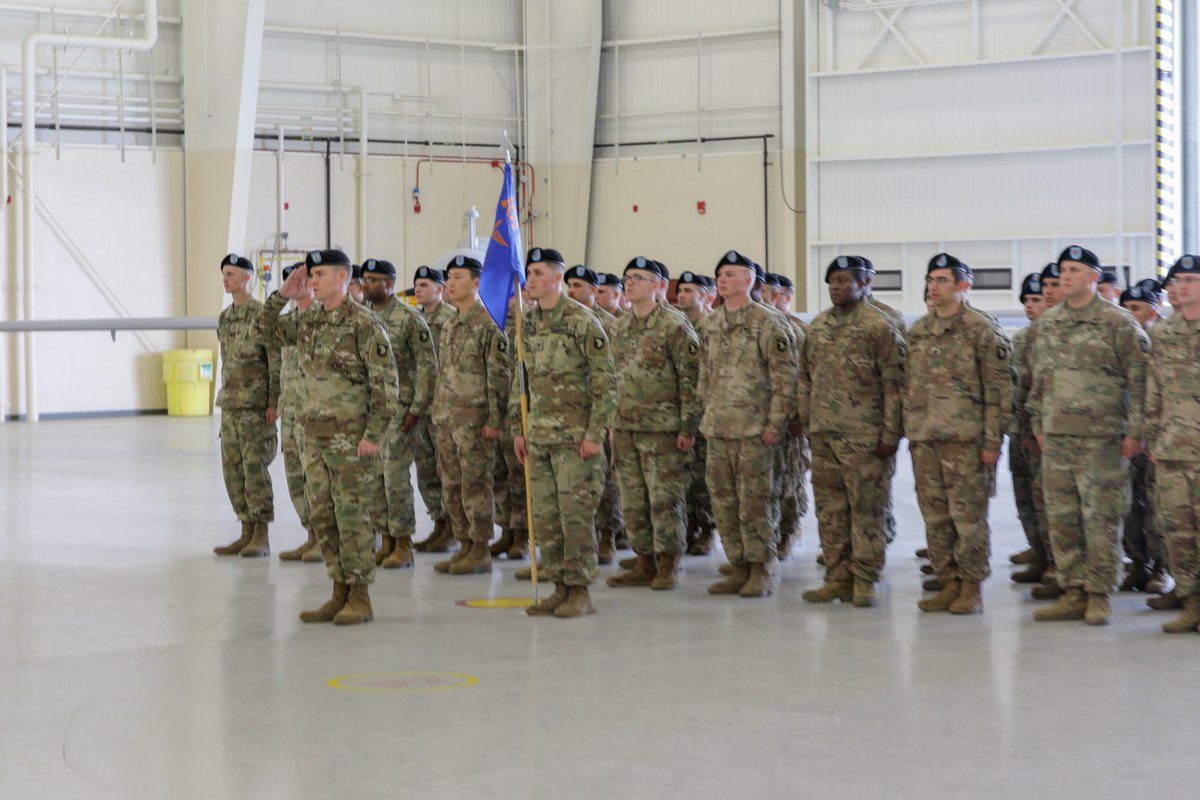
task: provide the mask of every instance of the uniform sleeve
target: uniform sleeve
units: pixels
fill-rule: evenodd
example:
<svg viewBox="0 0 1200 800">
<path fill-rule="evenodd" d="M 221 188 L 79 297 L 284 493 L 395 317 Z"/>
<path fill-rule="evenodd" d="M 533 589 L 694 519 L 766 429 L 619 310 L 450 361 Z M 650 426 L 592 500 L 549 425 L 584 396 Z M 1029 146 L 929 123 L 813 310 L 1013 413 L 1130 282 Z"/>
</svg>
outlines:
<svg viewBox="0 0 1200 800">
<path fill-rule="evenodd" d="M 1161 420 L 1162 412 L 1162 369 L 1160 351 L 1157 347 L 1152 347 L 1148 358 L 1147 367 L 1146 390 L 1144 405 L 1144 434 L 1147 444 L 1147 449 L 1152 452 L 1156 441 L 1161 432 L 1162 424 Z"/>
<path fill-rule="evenodd" d="M 697 330 L 700 346 L 696 392 L 698 403 L 700 407 L 700 416 L 703 417 L 704 404 L 708 395 L 708 386 L 710 378 L 709 371 L 709 351 L 710 343 L 707 322 L 707 318 L 703 318 Z"/>
<path fill-rule="evenodd" d="M 590 415 L 584 437 L 595 443 L 603 443 L 612 424 L 616 409 L 616 388 L 613 361 L 608 338 L 598 319 L 592 318 L 587 321 L 586 326 L 581 325 L 585 340 L 581 344 L 589 367 L 591 400 Z"/>
<path fill-rule="evenodd" d="M 511 388 L 511 363 L 508 340 L 503 331 L 493 324 L 487 324 L 483 351 L 486 355 L 486 388 L 488 415 L 487 426 L 499 430 L 504 423 L 505 401 Z"/>
<path fill-rule="evenodd" d="M 266 328 L 266 320 L 270 313 L 265 306 L 257 312 L 254 322 L 254 334 L 257 341 L 264 354 L 268 369 L 268 386 L 267 407 L 278 407 L 281 388 L 280 374 L 281 364 L 281 353 L 280 348 L 268 332 Z"/>
<path fill-rule="evenodd" d="M 672 342 L 672 361 L 676 374 L 678 394 L 680 426 L 679 434 L 688 437 L 695 437 L 698 430 L 701 408 L 697 393 L 697 383 L 700 360 L 699 338 L 689 325 L 681 323 L 673 333 Z"/>
<path fill-rule="evenodd" d="M 512 354 L 511 386 L 510 387 L 507 408 L 507 420 L 513 437 L 524 437 L 525 433 L 522 426 L 521 401 L 524 385 L 524 365 L 518 360 L 515 345 L 515 336 L 516 328 L 514 324 L 514 348 Z M 529 325 L 529 318 L 527 314 L 523 319 L 523 331 L 524 341 L 528 343 Z"/>
<path fill-rule="evenodd" d="M 793 388 L 793 399 L 791 412 L 789 416 L 789 424 L 797 423 L 799 419 L 799 384 L 803 352 L 806 346 L 807 332 L 802 326 L 792 325 L 792 331 L 795 341 L 793 356 L 791 384 Z"/>
<path fill-rule="evenodd" d="M 883 428 L 881 432 L 880 443 L 890 446 L 898 446 L 903 434 L 903 397 L 905 392 L 904 365 L 906 348 L 903 336 L 896 326 L 889 324 L 880 332 L 876 355 L 876 366 L 880 376 L 883 394 Z"/>
<path fill-rule="evenodd" d="M 1141 326 L 1132 320 L 1127 320 L 1119 329 L 1117 339 L 1117 352 L 1121 368 L 1124 374 L 1129 403 L 1128 408 L 1128 424 L 1127 435 L 1134 439 L 1145 438 L 1145 409 L 1147 370 L 1147 357 L 1150 347 L 1150 339 Z"/>
<path fill-rule="evenodd" d="M 410 316 L 412 323 L 409 327 L 409 342 L 415 362 L 415 384 L 411 407 L 402 410 L 417 416 L 426 414 L 433 396 L 434 382 L 438 366 L 430 329 L 422 316 L 414 314 Z"/>
<path fill-rule="evenodd" d="M 901 334 L 905 344 L 904 351 L 905 371 L 906 375 L 910 370 L 911 365 L 908 361 L 908 357 L 912 353 L 913 345 L 912 329 L 905 329 Z M 902 421 L 908 420 L 910 416 L 911 400 L 907 385 L 901 396 L 901 415 Z M 923 320 L 920 318 L 914 326 L 923 324 Z"/>
<path fill-rule="evenodd" d="M 382 444 L 387 430 L 400 411 L 399 397 L 398 374 L 388 335 L 381 325 L 366 319 L 358 327 L 357 339 L 359 356 L 366 366 L 367 374 L 368 413 L 363 438 L 374 444 Z"/>
<path fill-rule="evenodd" d="M 796 415 L 800 425 L 806 433 L 809 429 L 811 405 L 811 368 L 809 339 L 812 331 L 811 326 L 803 344 L 799 349 L 796 392 Z"/>
<path fill-rule="evenodd" d="M 264 337 L 269 347 L 276 349 L 297 344 L 297 324 L 298 314 L 290 314 L 286 316 L 281 316 L 281 311 L 288 301 L 276 291 L 272 293 L 265 303 L 261 317 L 263 321 Z"/>
<path fill-rule="evenodd" d="M 759 353 L 765 362 L 771 390 L 771 397 L 765 429 L 782 439 L 786 432 L 786 426 L 793 413 L 796 393 L 794 364 L 792 356 L 796 344 L 782 324 L 769 317 L 759 336 Z"/>
<path fill-rule="evenodd" d="M 1025 410 L 1029 417 L 1030 428 L 1035 437 L 1043 433 L 1042 417 L 1042 410 L 1044 402 L 1045 383 L 1042 365 L 1046 362 L 1049 357 L 1046 343 L 1049 339 L 1039 325 L 1039 332 L 1031 348 L 1027 342 L 1026 348 L 1029 367 L 1027 371 L 1030 383 L 1025 406 Z"/>
<path fill-rule="evenodd" d="M 1011 343 L 998 326 L 984 326 L 982 330 L 977 349 L 977 362 L 980 366 L 983 395 L 983 447 L 987 450 L 999 450 L 1011 416 L 1014 375 Z"/>
</svg>

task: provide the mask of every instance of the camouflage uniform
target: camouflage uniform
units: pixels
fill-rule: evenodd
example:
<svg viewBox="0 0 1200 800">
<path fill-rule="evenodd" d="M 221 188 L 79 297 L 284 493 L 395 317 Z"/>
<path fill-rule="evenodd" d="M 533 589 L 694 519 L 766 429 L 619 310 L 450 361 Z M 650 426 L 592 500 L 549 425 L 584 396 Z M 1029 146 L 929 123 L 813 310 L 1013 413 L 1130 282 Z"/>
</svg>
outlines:
<svg viewBox="0 0 1200 800">
<path fill-rule="evenodd" d="M 725 305 L 713 311 L 704 321 L 705 348 L 701 362 L 698 392 L 705 405 L 700 429 L 707 439 L 706 479 L 726 556 L 735 567 L 750 564 L 774 565 L 774 532 L 770 523 L 774 448 L 763 441 L 762 434 L 769 430 L 782 440 L 795 407 L 795 388 L 790 334 L 761 304 L 751 302 L 733 312 Z"/>
<path fill-rule="evenodd" d="M 699 421 L 700 408 L 695 394 L 699 359 L 699 341 L 691 326 L 676 319 L 660 303 L 642 320 L 634 314 L 623 315 L 612 327 L 617 393 L 616 413 L 614 421 L 614 473 L 619 484 L 622 509 L 633 549 L 640 555 L 667 554 L 682 555 L 685 545 L 685 492 L 689 476 L 687 465 L 689 455 L 677 449 L 677 436 L 694 437 Z"/>
<path fill-rule="evenodd" d="M 801 360 L 799 416 L 812 448 L 812 482 L 827 583 L 847 582 L 854 578 L 870 583 L 876 582 L 884 566 L 891 476 L 887 461 L 876 454 L 878 445 L 897 446 L 902 436 L 903 342 L 900 332 L 886 316 L 868 303 L 860 302 L 847 312 L 828 308 L 811 322 Z"/>
<path fill-rule="evenodd" d="M 418 489 L 430 516 L 436 522 L 446 518 L 446 511 L 443 504 L 441 483 L 438 473 L 435 432 L 430 418 L 427 414 L 422 416 L 414 430 L 415 456 Z M 447 322 L 455 317 L 456 310 L 446 302 L 441 302 L 432 313 L 421 312 L 430 330 L 434 346 L 435 355 L 440 359 L 440 336 Z"/>
<path fill-rule="evenodd" d="M 1047 572 L 1057 572 L 1050 537 L 1050 531 L 1046 505 L 1042 450 L 1036 442 L 1032 418 L 1028 409 L 1028 403 L 1033 384 L 1034 364 L 1034 354 L 1040 334 L 1042 319 L 1033 320 L 1024 331 L 1025 335 L 1023 346 L 1013 353 L 1017 374 L 1015 395 L 1017 408 L 1015 413 L 1018 444 L 1023 454 L 1029 475 L 1030 499 L 1032 503 L 1041 541 L 1038 550 L 1045 559 Z"/>
<path fill-rule="evenodd" d="M 1030 326 L 1016 332 L 1012 339 L 1012 362 L 1017 376 L 1013 394 L 1013 407 L 1009 429 L 1010 441 L 1008 460 L 1018 516 L 1036 563 L 1043 566 L 1047 562 L 1046 551 L 1048 532 L 1045 526 L 1044 506 L 1034 498 L 1035 489 L 1040 496 L 1040 488 L 1035 484 L 1039 480 L 1040 452 L 1035 449 L 1031 453 L 1028 446 L 1034 436 L 1024 407 L 1031 381 L 1030 366 L 1027 357 Z"/>
<path fill-rule="evenodd" d="M 374 582 L 374 539 L 371 514 L 379 472 L 379 456 L 359 457 L 356 452 L 361 438 L 382 446 L 399 410 L 397 372 L 388 337 L 376 318 L 364 307 L 347 299 L 331 311 L 315 305 L 302 315 L 278 316 L 286 301 L 276 292 L 266 302 L 265 325 L 278 346 L 296 345 L 305 396 L 297 417 L 304 431 L 305 487 L 312 530 L 316 535 L 331 579 L 337 584 L 356 585 Z"/>
<path fill-rule="evenodd" d="M 1117 531 L 1129 504 L 1128 463 L 1121 456 L 1122 436 L 1142 438 L 1146 356 L 1150 340 L 1130 313 L 1098 297 L 1079 310 L 1064 303 L 1043 313 L 1035 351 L 1033 385 L 1027 406 L 1035 434 L 1044 434 L 1043 479 L 1051 541 L 1060 586 L 1096 594 L 1109 594 L 1117 580 Z"/>
<path fill-rule="evenodd" d="M 808 511 L 808 498 L 805 486 L 811 463 L 811 454 L 807 440 L 803 434 L 793 435 L 789 431 L 782 446 L 782 484 L 780 530 L 780 538 L 786 543 L 801 536 L 801 521 Z M 799 355 L 806 339 L 808 326 L 797 317 L 785 314 L 787 321 L 792 327 L 797 344 L 796 351 L 796 362 L 798 371 Z"/>
<path fill-rule="evenodd" d="M 716 528 L 710 495 L 705 480 L 705 475 L 707 452 L 707 441 L 704 434 L 697 432 L 696 441 L 688 460 L 690 479 L 686 492 L 686 511 L 689 531 L 697 535 L 704 535 Z M 707 311 L 697 321 L 687 320 L 699 337 L 703 337 L 704 321 L 707 317 Z M 704 348 L 704 343 L 701 338 L 701 352 Z M 703 398 L 699 398 L 703 408 Z"/>
<path fill-rule="evenodd" d="M 528 540 L 528 528 L 527 499 L 524 467 L 516 457 L 513 439 L 515 431 L 519 431 L 521 426 L 520 405 L 510 405 L 508 393 L 500 395 L 501 406 L 504 422 L 501 428 L 500 453 L 502 457 L 497 459 L 494 486 L 497 524 L 513 532 L 514 537 Z M 510 344 L 510 355 L 515 360 L 516 311 L 512 310 L 506 320 L 505 332 Z M 517 551 L 523 551 L 523 547 L 517 546 Z"/>
<path fill-rule="evenodd" d="M 907 329 L 907 323 L 902 313 L 891 306 L 880 301 L 872 295 L 868 295 L 865 300 L 870 306 L 882 312 L 887 317 L 903 336 Z M 895 539 L 898 531 L 894 512 L 893 498 L 889 492 L 887 499 L 887 504 L 884 529 L 887 543 L 892 543 Z M 889 482 L 895 477 L 897 454 L 893 454 L 886 459 L 886 466 Z"/>
<path fill-rule="evenodd" d="M 781 540 L 785 483 L 789 479 L 787 463 L 787 445 L 790 434 L 785 427 L 779 442 L 771 446 L 772 465 L 768 504 L 768 515 L 767 522 L 773 534 L 773 541 L 778 545 Z M 753 301 L 768 313 L 783 332 L 788 342 L 789 383 L 795 387 L 798 375 L 799 348 L 803 343 L 804 331 L 792 323 L 792 319 L 773 306 L 757 301 Z M 788 424 L 794 420 L 789 414 Z M 794 531 L 787 530 L 789 538 Z M 795 408 L 793 400 L 792 411 Z"/>
<path fill-rule="evenodd" d="M 601 456 L 581 460 L 578 451 L 583 438 L 599 445 L 607 439 L 616 401 L 609 341 L 597 317 L 583 306 L 563 295 L 553 309 L 539 307 L 526 313 L 524 324 L 524 348 L 529 397 L 527 461 L 533 495 L 534 526 L 539 538 L 543 566 L 548 576 L 570 587 L 591 585 L 598 573 L 595 516 L 604 487 L 605 466 Z M 508 409 L 520 409 L 520 380 L 514 376 Z M 514 436 L 520 436 L 519 414 L 510 413 Z"/>
<path fill-rule="evenodd" d="M 382 493 L 377 492 L 375 504 L 376 527 L 394 538 L 411 538 L 415 533 L 415 508 L 411 474 L 414 456 L 415 428 L 405 433 L 400 428 L 405 413 L 421 418 L 427 413 L 433 392 L 433 385 L 438 366 L 429 329 L 420 313 L 411 305 L 394 296 L 378 307 L 370 309 L 382 324 L 388 335 L 398 374 L 399 410 L 386 434 L 382 455 Z M 386 520 L 386 525 L 379 524 L 379 520 Z"/>
<path fill-rule="evenodd" d="M 1200 321 L 1186 319 L 1179 313 L 1157 326 L 1151 353 L 1146 405 L 1148 447 L 1157 460 L 1156 513 L 1164 534 L 1171 574 L 1176 580 L 1176 593 L 1185 598 L 1200 595 Z"/>
<path fill-rule="evenodd" d="M 493 475 L 497 440 L 482 437 L 482 426 L 499 429 L 503 426 L 502 397 L 510 390 L 511 380 L 507 339 L 480 301 L 473 305 L 463 309 L 446 325 L 441 337 L 440 371 L 431 411 L 432 420 L 437 434 L 437 455 L 444 501 L 455 536 L 461 541 L 485 545 L 492 539 L 494 520 Z"/>
<path fill-rule="evenodd" d="M 215 403 L 222 409 L 220 437 L 223 473 L 228 496 L 239 520 L 244 523 L 269 523 L 274 517 L 272 485 L 268 469 L 278 450 L 276 426 L 266 421 L 266 408 L 278 406 L 280 389 L 278 352 L 267 340 L 262 318 L 263 305 L 253 298 L 240 305 L 231 305 L 221 312 L 218 322 L 218 335 L 222 368 L 222 385 Z"/>
<path fill-rule="evenodd" d="M 956 580 L 977 584 L 989 577 L 990 535 L 987 510 L 994 483 L 994 466 L 981 463 L 982 450 L 999 452 L 1011 412 L 1013 376 L 1008 339 L 992 318 L 964 304 L 955 315 L 943 318 L 932 312 L 918 320 L 906 336 L 904 409 L 905 435 L 910 443 L 919 505 L 925 522 L 930 562 L 943 585 Z"/>
<path fill-rule="evenodd" d="M 279 411 L 286 480 L 291 500 L 302 525 L 307 529 L 309 521 L 308 507 L 304 492 L 303 432 L 296 416 L 304 404 L 303 381 L 299 364 L 299 356 L 294 345 L 288 345 L 280 349 L 280 384 Z M 306 311 L 294 306 L 290 314 L 300 315 Z"/>
<path fill-rule="evenodd" d="M 626 529 L 619 490 L 619 486 L 613 468 L 614 457 L 611 445 L 606 437 L 603 443 L 605 468 L 605 485 L 601 497 L 596 519 L 596 526 L 599 532 L 619 537 Z M 617 318 L 599 306 L 593 306 L 589 310 L 597 316 L 607 336 L 612 340 L 612 330 Z"/>
</svg>

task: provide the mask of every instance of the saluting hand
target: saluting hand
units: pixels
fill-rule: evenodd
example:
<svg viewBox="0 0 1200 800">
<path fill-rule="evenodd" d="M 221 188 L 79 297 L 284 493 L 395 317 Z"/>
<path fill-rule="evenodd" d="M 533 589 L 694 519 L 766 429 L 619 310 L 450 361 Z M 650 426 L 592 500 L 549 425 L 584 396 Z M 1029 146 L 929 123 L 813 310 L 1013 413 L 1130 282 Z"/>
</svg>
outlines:
<svg viewBox="0 0 1200 800">
<path fill-rule="evenodd" d="M 297 297 L 301 294 L 303 285 L 307 277 L 307 269 L 297 268 L 287 277 L 280 286 L 279 291 L 280 295 L 286 299 L 293 299 Z"/>
</svg>

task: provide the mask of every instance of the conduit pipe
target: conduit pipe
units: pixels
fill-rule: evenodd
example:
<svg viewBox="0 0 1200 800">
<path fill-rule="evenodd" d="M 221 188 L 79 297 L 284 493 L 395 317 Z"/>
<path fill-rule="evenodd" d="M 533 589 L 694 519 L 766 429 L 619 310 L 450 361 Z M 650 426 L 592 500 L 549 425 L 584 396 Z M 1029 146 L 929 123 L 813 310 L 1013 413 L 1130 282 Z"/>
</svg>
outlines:
<svg viewBox="0 0 1200 800">
<path fill-rule="evenodd" d="M 22 172 L 23 180 L 22 203 L 23 319 L 31 322 L 34 318 L 34 301 L 33 290 L 35 249 L 33 235 L 35 180 L 33 161 L 35 146 L 36 112 L 35 75 L 36 54 L 39 47 L 88 47 L 109 50 L 149 51 L 158 39 L 158 0 L 145 0 L 144 30 L 141 37 L 127 39 L 117 36 L 87 36 L 41 32 L 31 34 L 25 38 L 22 49 Z M 39 418 L 37 399 L 35 349 L 33 333 L 24 333 L 25 368 L 24 384 L 26 420 L 36 422 Z"/>
</svg>

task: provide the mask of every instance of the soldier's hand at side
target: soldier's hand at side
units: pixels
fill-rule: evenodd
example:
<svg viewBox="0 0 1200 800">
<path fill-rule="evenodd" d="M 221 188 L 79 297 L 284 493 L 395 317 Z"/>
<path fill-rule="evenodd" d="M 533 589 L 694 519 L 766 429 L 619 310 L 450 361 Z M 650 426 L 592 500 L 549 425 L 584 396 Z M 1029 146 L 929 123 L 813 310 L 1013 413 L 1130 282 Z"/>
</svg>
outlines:
<svg viewBox="0 0 1200 800">
<path fill-rule="evenodd" d="M 998 449 L 993 450 L 989 449 L 983 449 L 980 458 L 983 464 L 990 466 L 996 465 L 1000 457 L 1000 450 Z"/>
<path fill-rule="evenodd" d="M 1157 466 L 1157 460 L 1156 456 L 1153 451 L 1147 449 L 1147 456 L 1151 463 Z"/>
<path fill-rule="evenodd" d="M 764 430 L 761 438 L 765 445 L 772 446 L 779 442 L 779 436 L 770 430 Z"/>
<path fill-rule="evenodd" d="M 303 269 L 297 268 L 287 277 L 280 286 L 279 291 L 280 295 L 286 299 L 294 299 L 302 292 L 302 288 L 307 277 L 307 268 Z"/>
<path fill-rule="evenodd" d="M 520 436 L 514 436 L 514 452 L 518 460 L 522 465 L 526 464 L 527 456 L 527 450 L 525 438 Z"/>
<path fill-rule="evenodd" d="M 267 424 L 274 425 L 278 418 L 278 409 L 275 407 L 267 407 L 265 416 Z"/>
<path fill-rule="evenodd" d="M 687 452 L 691 450 L 695 442 L 695 438 L 687 436 L 680 434 L 682 435 L 677 436 L 677 448 L 683 452 Z"/>
<path fill-rule="evenodd" d="M 1144 444 L 1143 440 L 1126 436 L 1122 439 L 1121 457 L 1128 460 L 1140 453 L 1143 449 Z"/>
<path fill-rule="evenodd" d="M 1035 438 L 1036 440 L 1037 448 L 1040 452 L 1045 450 L 1045 439 L 1044 434 L 1037 434 Z"/>
<path fill-rule="evenodd" d="M 500 437 L 500 432 L 498 429 L 485 425 L 481 429 L 481 437 L 488 440 L 498 440 Z"/>
<path fill-rule="evenodd" d="M 876 456 L 882 459 L 889 458 L 897 453 L 898 449 L 898 444 L 887 444 L 880 442 L 876 449 Z"/>
<path fill-rule="evenodd" d="M 604 451 L 602 445 L 591 441 L 585 438 L 581 442 L 579 448 L 579 454 L 582 459 L 589 459 L 601 454 Z"/>
<path fill-rule="evenodd" d="M 401 422 L 401 432 L 406 433 L 412 430 L 418 422 L 418 416 L 411 413 L 406 413 Z"/>
<path fill-rule="evenodd" d="M 360 441 L 357 448 L 357 455 L 360 457 L 366 457 L 378 455 L 381 451 L 381 446 L 371 442 L 364 437 Z"/>
</svg>

